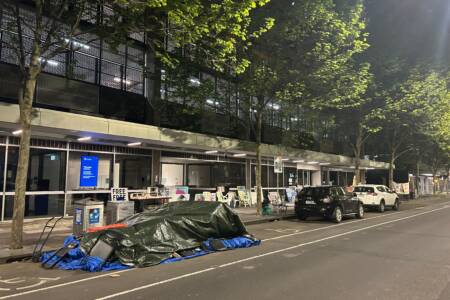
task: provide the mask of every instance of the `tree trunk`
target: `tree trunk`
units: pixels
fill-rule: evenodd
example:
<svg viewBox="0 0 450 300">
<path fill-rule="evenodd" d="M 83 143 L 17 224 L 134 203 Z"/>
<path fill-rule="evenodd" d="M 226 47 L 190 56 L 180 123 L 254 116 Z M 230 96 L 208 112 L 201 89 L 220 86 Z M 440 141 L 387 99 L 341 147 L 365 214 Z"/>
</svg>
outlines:
<svg viewBox="0 0 450 300">
<path fill-rule="evenodd" d="M 15 190 L 13 214 L 12 219 L 11 240 L 10 249 L 18 249 L 22 248 L 23 229 L 23 225 L 25 206 L 25 196 L 28 171 L 30 144 L 31 128 L 32 106 L 36 83 L 36 79 L 35 75 L 23 81 L 23 86 L 19 94 L 20 118 L 21 132 L 18 164 L 15 182 Z"/>
<path fill-rule="evenodd" d="M 261 150 L 262 128 L 262 111 L 259 109 L 256 114 L 256 128 L 255 132 L 256 136 L 256 158 L 257 162 L 256 167 L 256 189 L 257 215 L 261 215 L 262 213 L 262 159 Z"/>
<path fill-rule="evenodd" d="M 394 189 L 394 181 L 393 176 L 394 178 L 394 172 L 395 156 L 395 152 L 393 152 L 392 154 L 391 152 L 391 157 L 389 163 L 389 177 L 388 181 L 389 183 L 389 187 L 390 189 Z"/>
<path fill-rule="evenodd" d="M 361 152 L 363 141 L 363 130 L 361 125 L 359 123 L 358 128 L 356 140 L 354 145 L 355 165 L 355 173 L 353 183 L 354 187 L 355 186 L 361 183 L 361 172 L 360 168 L 361 162 Z"/>
</svg>

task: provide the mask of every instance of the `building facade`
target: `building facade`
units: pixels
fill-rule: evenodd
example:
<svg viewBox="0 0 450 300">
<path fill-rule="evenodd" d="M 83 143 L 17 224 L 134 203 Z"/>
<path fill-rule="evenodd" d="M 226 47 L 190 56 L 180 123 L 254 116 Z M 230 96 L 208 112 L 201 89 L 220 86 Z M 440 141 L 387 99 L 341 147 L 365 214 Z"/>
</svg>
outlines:
<svg viewBox="0 0 450 300">
<path fill-rule="evenodd" d="M 104 41 L 85 42 L 96 38 L 87 35 L 72 44 L 66 53 L 58 55 L 49 62 L 38 79 L 35 92 L 31 148 L 26 197 L 26 217 L 70 214 L 73 200 L 89 197 L 107 201 L 112 187 L 127 187 L 131 191 L 143 191 L 149 186 L 159 183 L 169 186 L 188 185 L 194 193 L 214 189 L 218 186 L 245 186 L 250 190 L 255 184 L 254 136 L 248 126 L 253 117 L 240 104 L 238 82 L 232 77 L 192 64 L 171 71 L 156 67 L 158 63 L 147 49 L 145 35 L 134 34 L 128 43 L 113 51 Z M 316 151 L 330 148 L 334 141 L 322 147 L 323 136 L 327 141 L 326 121 L 304 117 L 302 112 L 296 111 L 289 115 L 281 114 L 279 104 L 272 102 L 265 118 L 263 132 L 263 173 L 262 184 L 265 189 L 281 189 L 291 185 L 349 184 L 353 177 L 353 158 Z M 12 215 L 15 176 L 18 157 L 19 136 L 14 134 L 18 128 L 19 113 L 17 98 L 20 82 L 16 58 L 13 52 L 7 45 L 13 38 L 14 33 L 6 29 L 8 14 L 0 13 L 0 221 L 9 220 Z M 85 187 L 80 180 L 83 157 L 95 157 L 98 161 L 98 172 L 95 186 Z M 298 135 L 304 143 L 306 150 L 279 145 L 293 123 L 297 123 Z M 202 108 L 199 114 L 197 101 L 188 92 L 200 87 L 209 92 L 201 102 Z M 88 23 L 105 13 L 110 13 L 106 7 L 93 8 L 93 15 L 85 15 L 84 22 Z M 176 55 L 189 56 L 187 49 L 174 49 L 168 37 L 165 46 Z M 363 160 L 362 165 L 365 169 L 386 168 L 386 164 Z M 274 158 L 281 156 L 284 161 L 282 173 L 274 173 Z"/>
</svg>

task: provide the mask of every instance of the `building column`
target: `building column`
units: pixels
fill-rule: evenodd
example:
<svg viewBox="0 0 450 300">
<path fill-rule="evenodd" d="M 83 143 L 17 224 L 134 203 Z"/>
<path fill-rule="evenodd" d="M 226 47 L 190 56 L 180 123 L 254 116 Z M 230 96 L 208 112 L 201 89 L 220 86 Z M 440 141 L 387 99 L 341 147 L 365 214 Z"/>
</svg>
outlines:
<svg viewBox="0 0 450 300">
<path fill-rule="evenodd" d="M 152 156 L 151 175 L 151 185 L 153 186 L 159 183 L 161 183 L 161 157 L 161 150 L 152 150 Z"/>
</svg>

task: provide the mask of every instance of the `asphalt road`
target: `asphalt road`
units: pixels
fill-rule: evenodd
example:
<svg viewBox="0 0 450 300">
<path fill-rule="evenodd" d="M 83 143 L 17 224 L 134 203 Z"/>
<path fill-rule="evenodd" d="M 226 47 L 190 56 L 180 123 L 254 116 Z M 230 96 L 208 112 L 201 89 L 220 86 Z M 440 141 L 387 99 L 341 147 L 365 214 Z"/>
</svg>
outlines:
<svg viewBox="0 0 450 300">
<path fill-rule="evenodd" d="M 32 263 L 17 263 L 0 266 L 0 299 L 216 299 L 390 299 L 418 299 L 422 300 L 433 299 L 450 300 L 450 203 L 446 202 L 397 212 L 370 213 L 362 220 L 349 219 L 338 225 L 318 220 L 303 222 L 295 220 L 261 224 L 247 227 L 250 231 L 263 240 L 262 246 L 217 253 L 173 264 L 109 273 L 92 274 L 55 270 L 47 271 Z"/>
</svg>

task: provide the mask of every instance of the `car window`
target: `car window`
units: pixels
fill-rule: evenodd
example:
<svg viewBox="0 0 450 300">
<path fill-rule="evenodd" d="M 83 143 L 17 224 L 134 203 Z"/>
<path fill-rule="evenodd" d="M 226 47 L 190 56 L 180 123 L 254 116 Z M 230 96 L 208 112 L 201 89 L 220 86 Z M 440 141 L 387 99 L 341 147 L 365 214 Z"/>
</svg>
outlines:
<svg viewBox="0 0 450 300">
<path fill-rule="evenodd" d="M 371 187 L 358 186 L 354 188 L 354 192 L 365 193 L 373 193 L 375 188 Z"/>
<path fill-rule="evenodd" d="M 300 196 L 319 197 L 325 197 L 329 195 L 330 193 L 330 188 L 328 187 L 320 187 L 312 188 L 314 187 L 309 187 L 307 188 L 303 188 L 300 192 Z"/>
<path fill-rule="evenodd" d="M 381 192 L 386 192 L 386 189 L 382 186 L 377 186 L 377 190 Z"/>
</svg>

